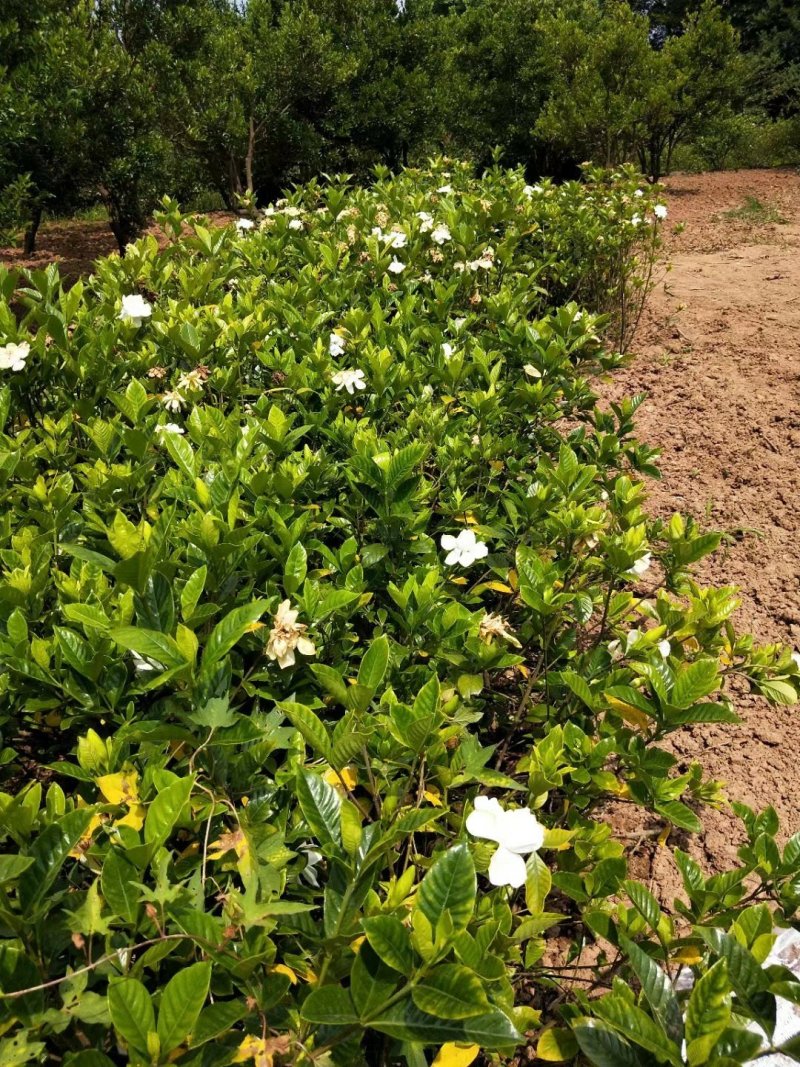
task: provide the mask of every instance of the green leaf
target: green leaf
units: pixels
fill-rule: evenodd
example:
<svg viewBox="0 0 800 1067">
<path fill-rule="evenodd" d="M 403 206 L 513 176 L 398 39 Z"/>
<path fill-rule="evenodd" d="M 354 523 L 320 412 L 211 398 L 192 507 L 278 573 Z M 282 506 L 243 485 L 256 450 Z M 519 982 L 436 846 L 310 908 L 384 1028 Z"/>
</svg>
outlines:
<svg viewBox="0 0 800 1067">
<path fill-rule="evenodd" d="M 301 810 L 313 834 L 323 843 L 341 844 L 340 815 L 340 794 L 319 775 L 307 770 L 299 770 L 296 780 L 297 795 Z"/>
<path fill-rule="evenodd" d="M 108 1003 L 111 1019 L 115 1029 L 129 1046 L 149 1060 L 148 1049 L 148 1034 L 155 1031 L 155 1014 L 149 994 L 143 984 L 136 979 L 126 978 L 116 981 L 112 981 L 108 989 Z"/>
<path fill-rule="evenodd" d="M 4 885 L 15 880 L 27 870 L 35 861 L 33 856 L 17 855 L 0 855 L 0 885 Z"/>
<path fill-rule="evenodd" d="M 663 815 L 671 822 L 680 828 L 696 833 L 702 832 L 703 826 L 696 814 L 686 805 L 678 800 L 660 802 L 656 804 L 656 810 Z"/>
<path fill-rule="evenodd" d="M 536 1058 L 548 1062 L 561 1062 L 574 1059 L 579 1050 L 578 1043 L 572 1031 L 555 1027 L 542 1032 L 536 1047 Z"/>
<path fill-rule="evenodd" d="M 593 1005 L 594 1012 L 612 1026 L 630 1041 L 674 1065 L 674 1067 L 681 1067 L 682 1061 L 680 1046 L 671 1041 L 660 1027 L 641 1009 L 616 994 L 609 994 L 598 999 Z"/>
<path fill-rule="evenodd" d="M 432 1044 L 438 1044 L 453 1041 L 478 1044 L 485 1050 L 508 1050 L 515 1047 L 522 1038 L 504 1012 L 496 1010 L 464 1020 L 451 1020 L 439 1019 L 422 1012 L 409 997 L 369 1020 L 370 1027 L 398 1040 Z"/>
<path fill-rule="evenodd" d="M 192 617 L 204 589 L 207 576 L 207 566 L 203 565 L 193 572 L 187 580 L 181 592 L 180 598 L 182 619 L 186 622 Z"/>
<path fill-rule="evenodd" d="M 649 1067 L 652 1061 L 641 1052 L 635 1049 L 606 1024 L 596 1019 L 584 1019 L 573 1025 L 573 1031 L 582 1052 L 594 1067 Z"/>
<path fill-rule="evenodd" d="M 645 886 L 635 881 L 625 881 L 623 886 L 637 911 L 641 914 L 653 931 L 657 931 L 661 917 L 661 909 L 658 902 Z"/>
<path fill-rule="evenodd" d="M 670 695 L 670 704 L 679 709 L 686 709 L 715 690 L 718 685 L 719 666 L 717 661 L 708 657 L 703 657 L 690 664 L 684 666 L 677 672 L 674 686 Z"/>
<path fill-rule="evenodd" d="M 263 600 L 257 600 L 231 611 L 215 626 L 205 646 L 202 657 L 202 672 L 206 677 L 215 665 L 224 657 L 253 626 L 267 610 L 268 604 Z"/>
<path fill-rule="evenodd" d="M 596 706 L 596 701 L 588 684 L 583 677 L 571 670 L 562 671 L 560 676 L 562 680 L 570 689 L 590 710 L 594 710 Z"/>
<path fill-rule="evenodd" d="M 140 879 L 137 870 L 127 861 L 119 848 L 110 848 L 106 856 L 101 875 L 101 888 L 103 897 L 111 910 L 118 916 L 129 922 L 135 921 L 139 905 L 139 890 L 135 883 Z"/>
<path fill-rule="evenodd" d="M 466 844 L 460 844 L 450 849 L 439 857 L 423 878 L 418 890 L 417 906 L 430 923 L 434 931 L 445 912 L 449 914 L 456 930 L 464 929 L 473 915 L 477 885 L 474 863 Z"/>
<path fill-rule="evenodd" d="M 93 807 L 72 811 L 44 829 L 34 841 L 29 850 L 29 858 L 33 861 L 21 874 L 19 884 L 19 899 L 24 910 L 29 913 L 48 892 L 69 854 L 83 835 L 94 813 Z"/>
<path fill-rule="evenodd" d="M 177 1047 L 191 1034 L 208 994 L 211 976 L 211 962 L 198 962 L 181 970 L 171 978 L 164 989 L 159 1006 L 158 1025 L 157 1031 L 160 1041 L 162 1055 L 168 1053 Z"/>
<path fill-rule="evenodd" d="M 400 978 L 398 974 L 384 963 L 367 942 L 361 945 L 352 967 L 350 977 L 350 995 L 361 1019 L 366 1019 L 382 1007 L 397 988 Z"/>
<path fill-rule="evenodd" d="M 132 651 L 145 658 L 156 662 L 168 669 L 179 667 L 187 663 L 179 647 L 172 637 L 164 633 L 131 626 L 127 626 L 111 630 L 109 635 L 113 641 L 125 649 Z"/>
<path fill-rule="evenodd" d="M 409 931 L 397 917 L 386 915 L 381 915 L 362 920 L 362 925 L 370 944 L 383 961 L 394 970 L 407 975 L 411 974 L 415 965 L 415 959 Z"/>
<path fill-rule="evenodd" d="M 479 978 L 465 967 L 457 964 L 445 964 L 437 968 L 427 975 L 425 979 L 413 988 L 412 997 L 416 1006 L 426 1013 L 442 1019 L 462 1019 L 485 1013 L 490 1007 Z"/>
<path fill-rule="evenodd" d="M 176 433 L 163 433 L 158 435 L 160 444 L 164 446 L 175 463 L 187 477 L 193 481 L 197 475 L 196 458 L 191 445 L 185 437 Z"/>
<path fill-rule="evenodd" d="M 312 991 L 302 1004 L 300 1011 L 302 1018 L 310 1022 L 335 1026 L 352 1024 L 358 1022 L 358 1016 L 355 1010 L 349 991 L 337 985 L 329 985 Z"/>
<path fill-rule="evenodd" d="M 203 1009 L 192 1031 L 188 1044 L 190 1048 L 196 1048 L 209 1041 L 228 1033 L 236 1022 L 242 1019 L 247 1013 L 247 1007 L 240 999 L 230 1001 L 219 1001 Z"/>
<path fill-rule="evenodd" d="M 373 641 L 362 659 L 357 678 L 359 684 L 375 693 L 382 682 L 387 670 L 389 658 L 389 641 L 385 635 L 381 635 Z"/>
<path fill-rule="evenodd" d="M 289 701 L 284 701 L 277 704 L 278 708 L 282 711 L 308 744 L 314 755 L 321 756 L 330 764 L 331 756 L 331 747 L 329 738 L 324 724 L 312 710 L 305 705 Z"/>
<path fill-rule="evenodd" d="M 194 782 L 194 776 L 174 781 L 163 789 L 149 805 L 144 826 L 145 843 L 160 845 L 166 841 L 181 816 L 190 796 Z"/>
<path fill-rule="evenodd" d="M 729 994 L 730 988 L 726 959 L 720 959 L 695 983 L 687 1006 L 685 1023 L 688 1060 L 690 1067 L 705 1063 L 719 1038 L 730 1022 L 731 1011 Z"/>
<path fill-rule="evenodd" d="M 283 584 L 287 595 L 291 597 L 302 585 L 305 579 L 307 571 L 307 553 L 301 542 L 297 542 L 292 548 L 287 559 L 284 570 Z"/>
<path fill-rule="evenodd" d="M 668 1038 L 679 1045 L 682 1040 L 684 1028 L 681 1009 L 669 977 L 656 961 L 651 958 L 644 950 L 621 934 L 619 938 L 620 945 L 627 956 L 631 966 L 638 979 L 645 997 Z"/>
<path fill-rule="evenodd" d="M 769 990 L 770 979 L 751 953 L 733 937 L 715 928 L 698 926 L 694 929 L 716 955 L 724 959 L 727 964 L 727 975 L 731 985 L 739 997 L 753 1008 L 754 997 Z"/>
<path fill-rule="evenodd" d="M 546 899 L 552 885 L 552 877 L 548 867 L 538 854 L 534 851 L 528 858 L 526 865 L 526 902 L 529 910 L 533 916 L 543 912 Z"/>
</svg>

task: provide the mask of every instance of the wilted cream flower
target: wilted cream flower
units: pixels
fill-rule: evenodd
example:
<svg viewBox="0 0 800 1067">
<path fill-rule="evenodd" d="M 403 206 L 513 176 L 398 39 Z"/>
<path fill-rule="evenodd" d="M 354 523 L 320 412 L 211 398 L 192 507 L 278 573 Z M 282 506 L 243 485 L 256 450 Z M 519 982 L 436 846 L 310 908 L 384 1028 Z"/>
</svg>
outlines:
<svg viewBox="0 0 800 1067">
<path fill-rule="evenodd" d="M 507 620 L 499 614 L 486 613 L 480 621 L 479 638 L 487 644 L 491 645 L 495 637 L 500 637 L 515 647 L 520 648 L 520 643 L 508 627 Z"/>
<path fill-rule="evenodd" d="M 190 392 L 194 392 L 201 391 L 203 387 L 203 381 L 205 380 L 199 371 L 196 368 L 195 370 L 184 372 L 179 379 L 177 385 L 178 390 L 186 390 Z"/>
<path fill-rule="evenodd" d="M 305 656 L 316 656 L 316 648 L 312 641 L 304 636 L 307 630 L 307 625 L 296 622 L 299 612 L 292 609 L 290 599 L 282 601 L 274 618 L 266 649 L 266 656 L 273 661 L 277 660 L 280 669 L 295 665 L 295 649 Z"/>
<path fill-rule="evenodd" d="M 166 377 L 166 368 L 159 366 L 153 366 L 148 371 L 148 378 L 160 380 Z"/>
<path fill-rule="evenodd" d="M 26 341 L 19 344 L 13 343 L 8 343 L 0 348 L 0 370 L 11 370 L 17 372 L 21 371 L 25 368 L 25 364 L 30 352 L 30 345 Z"/>
<path fill-rule="evenodd" d="M 122 305 L 118 318 L 125 322 L 130 322 L 133 326 L 137 327 L 141 325 L 143 320 L 150 317 L 152 313 L 152 306 L 139 294 L 130 294 L 122 297 Z"/>
</svg>

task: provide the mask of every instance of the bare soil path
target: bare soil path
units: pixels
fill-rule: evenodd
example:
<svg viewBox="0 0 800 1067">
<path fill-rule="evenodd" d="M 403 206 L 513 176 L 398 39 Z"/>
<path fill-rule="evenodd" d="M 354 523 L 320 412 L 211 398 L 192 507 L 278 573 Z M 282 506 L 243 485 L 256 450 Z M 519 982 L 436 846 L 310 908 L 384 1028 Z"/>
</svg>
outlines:
<svg viewBox="0 0 800 1067">
<path fill-rule="evenodd" d="M 668 236 L 665 252 L 672 266 L 655 289 L 634 346 L 638 357 L 616 377 L 607 393 L 609 397 L 645 392 L 649 398 L 638 411 L 637 436 L 661 449 L 662 481 L 651 483 L 650 511 L 668 518 L 675 510 L 693 515 L 701 524 L 730 534 L 722 548 L 701 567 L 703 581 L 740 587 L 742 606 L 735 619 L 738 630 L 753 632 L 759 641 L 788 640 L 800 649 L 800 173 L 786 170 L 675 176 L 667 181 L 670 225 L 685 223 L 684 232 Z M 701 726 L 678 737 L 673 749 L 682 761 L 700 760 L 709 776 L 726 781 L 728 796 L 758 809 L 772 803 L 780 816 L 786 837 L 800 828 L 800 711 L 794 708 L 770 708 L 761 700 L 745 697 L 737 705 L 743 720 L 740 726 Z M 742 832 L 730 810 L 710 814 L 705 835 L 688 846 L 709 872 L 733 865 Z M 644 846 L 641 875 L 649 874 L 667 902 L 680 885 L 668 851 Z M 760 202 L 741 218 L 725 214 L 740 209 L 749 196 Z"/>
</svg>

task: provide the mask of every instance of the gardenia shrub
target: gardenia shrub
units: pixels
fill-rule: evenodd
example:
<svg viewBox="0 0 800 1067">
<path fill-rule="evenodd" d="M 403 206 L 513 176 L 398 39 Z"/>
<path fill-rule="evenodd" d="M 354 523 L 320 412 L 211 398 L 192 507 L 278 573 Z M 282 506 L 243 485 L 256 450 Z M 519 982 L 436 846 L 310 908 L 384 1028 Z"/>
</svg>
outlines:
<svg viewBox="0 0 800 1067">
<path fill-rule="evenodd" d="M 734 679 L 774 701 L 792 703 L 800 675 L 790 650 L 734 634 L 735 590 L 698 587 L 690 567 L 719 543 L 687 519 L 649 520 L 639 472 L 655 473 L 654 453 L 632 437 L 636 400 L 598 409 L 590 380 L 620 363 L 607 337 L 646 293 L 663 215 L 660 194 L 627 171 L 560 186 L 527 187 L 521 174 L 495 169 L 477 181 L 464 166 L 441 162 L 357 189 L 340 180 L 300 188 L 245 226 L 212 229 L 165 204 L 166 249 L 147 237 L 66 290 L 55 270 L 1 276 L 2 388 L 0 395 L 0 709 L 3 777 L 0 872 L 0 1062 L 105 1065 L 462 1065 L 506 1060 L 529 1039 L 542 1059 L 609 1065 L 740 1064 L 768 1047 L 777 996 L 798 999 L 800 986 L 782 966 L 764 967 L 776 925 L 792 922 L 800 899 L 800 835 L 779 850 L 775 814 L 741 810 L 748 840 L 738 869 L 708 879 L 684 851 L 675 850 L 687 893 L 668 916 L 645 886 L 630 880 L 611 814 L 621 800 L 656 821 L 665 845 L 701 831 L 704 805 L 723 803 L 719 784 L 676 764 L 667 736 L 698 723 L 736 721 L 728 690 Z M 545 936 L 556 925 L 568 960 L 591 949 L 583 983 L 565 984 Z"/>
</svg>

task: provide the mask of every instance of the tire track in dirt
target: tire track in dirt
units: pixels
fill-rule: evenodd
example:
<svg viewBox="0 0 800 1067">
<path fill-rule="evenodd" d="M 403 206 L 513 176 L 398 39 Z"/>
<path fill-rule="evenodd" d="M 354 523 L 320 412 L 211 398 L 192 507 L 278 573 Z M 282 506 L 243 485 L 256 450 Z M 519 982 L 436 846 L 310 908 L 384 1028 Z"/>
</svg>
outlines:
<svg viewBox="0 0 800 1067">
<path fill-rule="evenodd" d="M 786 640 L 800 648 L 800 173 L 786 170 L 675 176 L 667 181 L 670 224 L 685 223 L 685 231 L 667 238 L 666 254 L 671 265 L 653 292 L 634 346 L 637 358 L 617 375 L 605 395 L 607 399 L 643 392 L 649 397 L 638 411 L 637 437 L 661 449 L 662 480 L 650 482 L 649 511 L 665 518 L 677 510 L 729 535 L 720 550 L 700 567 L 699 576 L 705 583 L 740 587 L 742 605 L 734 620 L 739 631 L 751 631 L 760 642 Z M 683 768 L 696 758 L 709 776 L 726 781 L 728 796 L 756 808 L 775 805 L 786 837 L 800 828 L 800 709 L 769 707 L 764 701 L 744 694 L 736 704 L 743 721 L 739 726 L 702 725 L 677 735 L 671 745 Z M 732 811 L 704 814 L 705 834 L 684 843 L 709 872 L 733 866 L 743 834 Z M 651 877 L 663 900 L 670 901 L 681 884 L 668 852 L 647 843 L 633 863 L 638 874 Z M 787 221 L 762 225 L 726 217 L 724 212 L 740 207 L 748 195 L 773 208 Z M 613 817 L 616 829 L 634 835 L 650 827 L 632 807 Z"/>
</svg>

